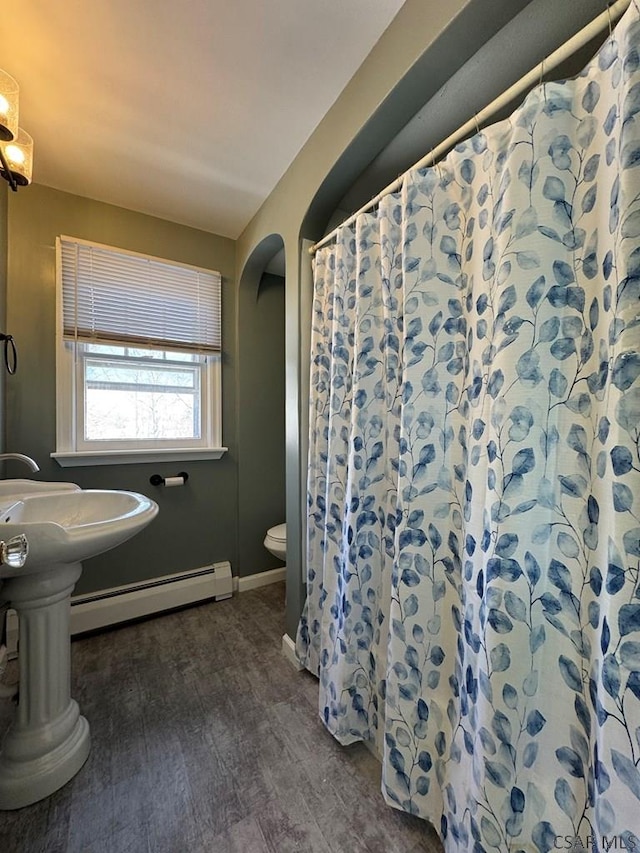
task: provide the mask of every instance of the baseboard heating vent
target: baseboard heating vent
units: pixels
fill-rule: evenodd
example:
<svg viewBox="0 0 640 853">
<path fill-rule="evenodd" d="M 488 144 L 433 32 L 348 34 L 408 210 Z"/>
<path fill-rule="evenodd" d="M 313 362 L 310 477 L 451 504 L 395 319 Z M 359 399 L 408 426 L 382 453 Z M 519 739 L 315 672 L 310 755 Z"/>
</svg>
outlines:
<svg viewBox="0 0 640 853">
<path fill-rule="evenodd" d="M 220 600 L 231 597 L 233 592 L 233 582 L 230 563 L 226 561 L 202 568 L 76 596 L 71 598 L 71 635 L 79 634 L 210 599 Z"/>
</svg>

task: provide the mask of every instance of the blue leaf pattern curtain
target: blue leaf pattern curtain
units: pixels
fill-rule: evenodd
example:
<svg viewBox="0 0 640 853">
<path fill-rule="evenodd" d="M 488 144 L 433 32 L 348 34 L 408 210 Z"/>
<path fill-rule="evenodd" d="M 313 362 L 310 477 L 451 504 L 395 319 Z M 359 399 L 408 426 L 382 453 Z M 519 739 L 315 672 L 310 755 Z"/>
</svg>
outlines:
<svg viewBox="0 0 640 853">
<path fill-rule="evenodd" d="M 400 193 L 389 196 L 316 256 L 312 347 L 308 541 L 308 596 L 298 635 L 298 653 L 320 680 L 320 714 L 338 741 L 375 740 L 383 756 L 382 788 L 389 804 L 433 821 L 448 851 L 549 851 L 567 836 L 606 850 L 610 842 L 640 845 L 640 20 L 635 1 L 595 58 L 576 80 L 546 84 L 534 90 L 512 116 L 461 144 L 438 167 L 409 171 Z"/>
</svg>

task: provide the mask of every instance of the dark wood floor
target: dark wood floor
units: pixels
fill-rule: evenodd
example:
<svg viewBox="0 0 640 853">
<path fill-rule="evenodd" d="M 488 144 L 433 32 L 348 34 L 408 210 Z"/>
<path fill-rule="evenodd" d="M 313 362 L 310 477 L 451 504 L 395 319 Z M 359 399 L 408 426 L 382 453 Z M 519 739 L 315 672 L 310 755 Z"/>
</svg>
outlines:
<svg viewBox="0 0 640 853">
<path fill-rule="evenodd" d="M 342 749 L 324 729 L 317 715 L 317 682 L 308 672 L 297 673 L 279 653 L 283 630 L 284 584 L 275 584 L 216 603 L 210 603 L 72 642 L 72 692 L 92 728 L 92 750 L 88 761 L 72 782 L 46 800 L 15 812 L 0 812 L 0 852 L 7 853 L 288 853 L 293 850 L 308 853 L 437 853 L 443 849 L 429 824 L 385 806 L 380 792 L 380 765 L 362 744 Z M 0 703 L 0 732 L 4 733 L 13 709 L 7 701 Z"/>
</svg>

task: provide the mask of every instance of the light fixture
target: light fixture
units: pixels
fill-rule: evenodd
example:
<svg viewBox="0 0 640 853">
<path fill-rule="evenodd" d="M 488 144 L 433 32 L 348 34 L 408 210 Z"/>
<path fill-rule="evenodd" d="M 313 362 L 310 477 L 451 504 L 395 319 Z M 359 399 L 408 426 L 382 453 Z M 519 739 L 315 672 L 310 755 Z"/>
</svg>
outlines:
<svg viewBox="0 0 640 853">
<path fill-rule="evenodd" d="M 0 174 L 4 179 L 8 181 L 14 190 L 19 186 L 26 186 L 31 182 L 33 155 L 33 140 L 31 136 L 20 128 L 15 139 L 5 143 L 0 143 L 0 151 L 2 151 Z M 13 186 L 12 179 L 17 186 Z"/>
<path fill-rule="evenodd" d="M 18 103 L 19 87 L 16 81 L 4 71 L 0 70 L 0 141 L 12 141 L 18 132 Z"/>
<path fill-rule="evenodd" d="M 33 157 L 33 138 L 18 126 L 18 102 L 19 88 L 18 83 L 8 74 L 0 69 L 0 174 L 9 184 L 13 191 L 17 191 L 18 186 L 27 186 L 31 181 Z"/>
</svg>

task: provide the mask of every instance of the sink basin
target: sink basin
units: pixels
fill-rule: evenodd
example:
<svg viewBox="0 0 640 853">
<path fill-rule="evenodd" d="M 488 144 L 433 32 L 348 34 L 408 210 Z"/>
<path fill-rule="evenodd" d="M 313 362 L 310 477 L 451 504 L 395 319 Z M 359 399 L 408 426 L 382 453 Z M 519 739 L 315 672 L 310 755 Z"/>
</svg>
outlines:
<svg viewBox="0 0 640 853">
<path fill-rule="evenodd" d="M 62 484 L 66 489 L 57 490 L 51 489 L 30 493 L 0 495 L 0 538 L 6 540 L 25 533 L 29 546 L 29 553 L 24 568 L 13 568 L 6 565 L 0 566 L 0 579 L 35 572 L 55 564 L 79 562 L 117 546 L 133 536 L 150 522 L 159 510 L 154 501 L 138 493 L 113 490 L 84 490 L 69 484 Z"/>
<path fill-rule="evenodd" d="M 72 490 L 80 490 L 79 486 L 73 483 L 65 482 L 57 482 L 41 481 L 29 479 L 0 479 L 0 501 L 7 496 L 20 496 L 31 494 Z"/>
</svg>

